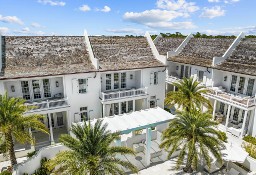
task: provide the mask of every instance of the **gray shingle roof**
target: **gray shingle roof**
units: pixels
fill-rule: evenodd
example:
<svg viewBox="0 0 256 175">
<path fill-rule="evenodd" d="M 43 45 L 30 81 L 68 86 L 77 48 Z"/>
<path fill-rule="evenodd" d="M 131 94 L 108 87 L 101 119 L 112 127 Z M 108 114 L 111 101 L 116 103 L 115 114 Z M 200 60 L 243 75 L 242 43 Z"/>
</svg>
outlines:
<svg viewBox="0 0 256 175">
<path fill-rule="evenodd" d="M 176 38 L 168 37 L 164 38 L 162 37 L 161 39 L 160 37 L 155 45 L 158 51 L 161 55 L 166 55 L 168 51 L 175 51 L 184 40 L 186 38 Z"/>
<path fill-rule="evenodd" d="M 26 77 L 39 76 L 56 75 L 65 74 L 80 73 L 85 72 L 94 71 L 95 69 L 91 63 L 86 49 L 86 45 L 83 36 L 6 36 L 2 38 L 4 43 L 3 48 L 3 54 L 4 68 L 0 79 L 9 78 L 15 78 Z"/>
<path fill-rule="evenodd" d="M 252 75 L 256 76 L 256 38 L 244 38 L 246 39 L 242 39 L 239 44 L 232 53 L 230 57 L 229 57 L 221 64 L 216 66 L 216 68 L 227 71 L 240 73 L 245 74 Z"/>
<path fill-rule="evenodd" d="M 181 63 L 197 65 L 206 67 L 210 67 L 212 64 L 213 57 L 219 57 L 223 55 L 235 39 L 221 38 L 191 38 L 190 40 L 180 53 L 176 56 L 168 58 L 169 61 L 179 62 Z"/>
<path fill-rule="evenodd" d="M 92 48 L 95 58 L 99 59 L 100 70 L 121 70 L 130 69 L 145 68 L 152 67 L 165 66 L 157 60 L 154 56 L 148 43 L 146 37 L 132 37 L 110 36 L 92 36 L 89 37 Z"/>
</svg>

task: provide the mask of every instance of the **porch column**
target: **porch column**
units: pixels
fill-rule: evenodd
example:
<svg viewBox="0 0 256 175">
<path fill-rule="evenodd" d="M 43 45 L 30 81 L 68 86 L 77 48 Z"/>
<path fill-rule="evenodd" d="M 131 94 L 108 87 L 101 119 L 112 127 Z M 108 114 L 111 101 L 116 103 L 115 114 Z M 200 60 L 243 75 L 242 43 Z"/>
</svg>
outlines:
<svg viewBox="0 0 256 175">
<path fill-rule="evenodd" d="M 173 91 L 176 91 L 176 86 L 173 86 Z"/>
<path fill-rule="evenodd" d="M 35 144 L 34 142 L 31 146 L 31 150 L 34 151 L 35 151 L 35 145 L 33 144 Z M 29 133 L 31 137 L 33 137 L 32 132 L 30 127 L 29 129 Z"/>
<path fill-rule="evenodd" d="M 227 130 L 229 119 L 231 109 L 231 105 L 229 105 L 228 108 L 227 116 L 226 117 L 226 122 L 225 127 Z"/>
<path fill-rule="evenodd" d="M 135 111 L 135 100 L 133 100 L 133 111 Z"/>
<path fill-rule="evenodd" d="M 101 104 L 103 105 L 102 118 L 106 117 L 105 116 L 106 108 L 105 104 Z"/>
<path fill-rule="evenodd" d="M 151 142 L 151 128 L 147 128 L 146 131 L 146 155 L 145 153 L 146 166 L 149 166 L 150 164 L 151 155 L 150 157 Z"/>
<path fill-rule="evenodd" d="M 216 110 L 217 100 L 214 100 L 213 112 L 212 116 L 213 114 L 213 121 L 215 118 L 215 114 Z"/>
<path fill-rule="evenodd" d="M 121 102 L 118 103 L 119 107 L 119 116 L 121 113 Z"/>
<path fill-rule="evenodd" d="M 48 113 L 47 116 L 48 116 L 48 120 L 50 128 L 50 138 L 51 144 L 52 144 L 56 143 L 54 141 L 53 133 L 52 122 L 50 113 Z"/>
<path fill-rule="evenodd" d="M 246 110 L 244 115 L 242 127 L 240 137 L 241 139 L 243 136 L 244 131 L 247 118 L 248 111 Z"/>
</svg>

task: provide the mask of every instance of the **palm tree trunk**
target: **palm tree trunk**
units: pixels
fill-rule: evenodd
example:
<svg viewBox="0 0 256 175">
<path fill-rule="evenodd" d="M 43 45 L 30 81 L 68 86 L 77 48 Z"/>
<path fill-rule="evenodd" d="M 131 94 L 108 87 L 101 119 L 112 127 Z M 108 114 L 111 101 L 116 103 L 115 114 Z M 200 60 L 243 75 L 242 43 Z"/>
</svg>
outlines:
<svg viewBox="0 0 256 175">
<path fill-rule="evenodd" d="M 194 154 L 193 154 L 189 157 L 188 158 L 186 164 L 186 165 L 183 170 L 185 171 L 183 172 L 192 173 L 193 172 L 192 165 L 192 161 Z"/>
<path fill-rule="evenodd" d="M 12 167 L 17 164 L 16 155 L 15 156 L 14 145 L 13 140 L 11 132 L 9 132 L 5 134 L 5 138 L 7 143 L 7 147 L 11 163 Z"/>
</svg>

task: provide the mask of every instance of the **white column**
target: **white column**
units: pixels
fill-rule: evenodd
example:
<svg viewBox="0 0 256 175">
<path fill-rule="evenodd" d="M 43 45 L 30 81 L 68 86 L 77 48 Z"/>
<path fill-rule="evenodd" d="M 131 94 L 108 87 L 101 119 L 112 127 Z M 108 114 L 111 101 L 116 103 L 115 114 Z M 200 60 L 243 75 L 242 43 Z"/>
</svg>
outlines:
<svg viewBox="0 0 256 175">
<path fill-rule="evenodd" d="M 214 100 L 213 112 L 212 116 L 213 114 L 213 121 L 215 117 L 216 108 L 217 102 L 217 100 Z"/>
<path fill-rule="evenodd" d="M 106 108 L 105 104 L 101 104 L 103 105 L 103 109 L 102 114 L 103 115 L 102 118 L 106 116 L 105 112 L 106 114 Z"/>
<path fill-rule="evenodd" d="M 176 86 L 173 86 L 173 91 L 176 91 Z"/>
<path fill-rule="evenodd" d="M 135 100 L 133 100 L 133 111 L 135 111 Z"/>
<path fill-rule="evenodd" d="M 52 144 L 56 143 L 54 141 L 53 133 L 52 122 L 50 113 L 46 114 L 48 115 L 48 119 L 50 128 L 50 138 L 51 144 Z"/>
<path fill-rule="evenodd" d="M 146 166 L 149 166 L 150 164 L 151 155 L 150 157 L 151 142 L 151 128 L 147 128 L 146 131 L 146 153 L 145 151 L 146 155 L 145 156 Z"/>
<path fill-rule="evenodd" d="M 228 108 L 228 112 L 226 118 L 226 122 L 225 127 L 227 130 L 229 119 L 231 109 L 231 105 L 229 105 Z"/>
<path fill-rule="evenodd" d="M 119 107 L 119 116 L 121 113 L 121 102 L 118 103 Z"/>
<path fill-rule="evenodd" d="M 244 131 L 247 118 L 248 111 L 246 110 L 244 115 L 242 127 L 240 137 L 241 139 L 243 136 Z"/>
<path fill-rule="evenodd" d="M 34 151 L 35 151 L 35 147 L 34 143 L 32 144 L 31 145 L 31 150 Z M 29 129 L 29 133 L 31 137 L 32 139 L 33 137 L 32 132 L 30 127 Z"/>
</svg>

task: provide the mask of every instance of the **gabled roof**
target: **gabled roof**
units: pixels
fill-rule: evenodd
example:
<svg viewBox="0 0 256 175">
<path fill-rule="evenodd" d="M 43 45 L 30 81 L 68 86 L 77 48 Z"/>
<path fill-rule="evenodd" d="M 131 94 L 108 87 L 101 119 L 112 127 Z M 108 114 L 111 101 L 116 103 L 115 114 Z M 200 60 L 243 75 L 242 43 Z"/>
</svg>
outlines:
<svg viewBox="0 0 256 175">
<path fill-rule="evenodd" d="M 175 37 L 162 37 L 160 38 L 159 38 L 155 44 L 156 47 L 158 51 L 161 55 L 166 55 L 168 51 L 175 51 L 180 45 L 184 40 L 186 38 L 177 37 L 173 38 Z"/>
<path fill-rule="evenodd" d="M 80 73 L 92 71 L 96 71 L 94 67 L 91 63 L 86 49 L 86 45 L 83 36 L 5 36 L 2 37 L 3 45 L 2 43 L 3 53 L 3 71 L 0 79 L 15 78 L 20 78 L 25 77 L 57 75 L 65 74 Z"/>
<path fill-rule="evenodd" d="M 100 70 L 117 70 L 134 69 L 145 68 L 165 66 L 155 58 L 149 45 L 145 37 L 133 37 L 111 36 L 93 36 L 89 37 L 95 59 L 99 59 Z"/>
<path fill-rule="evenodd" d="M 241 40 L 239 44 L 232 53 L 230 57 L 227 58 L 224 62 L 219 65 L 216 66 L 216 68 L 226 71 L 233 72 L 250 75 L 256 76 L 256 38 L 245 38 Z"/>
<path fill-rule="evenodd" d="M 170 61 L 188 64 L 196 65 L 206 67 L 211 67 L 213 59 L 213 57 L 219 57 L 223 56 L 223 55 L 235 39 L 221 38 L 191 38 L 187 44 L 177 56 L 167 58 L 169 62 Z"/>
</svg>

